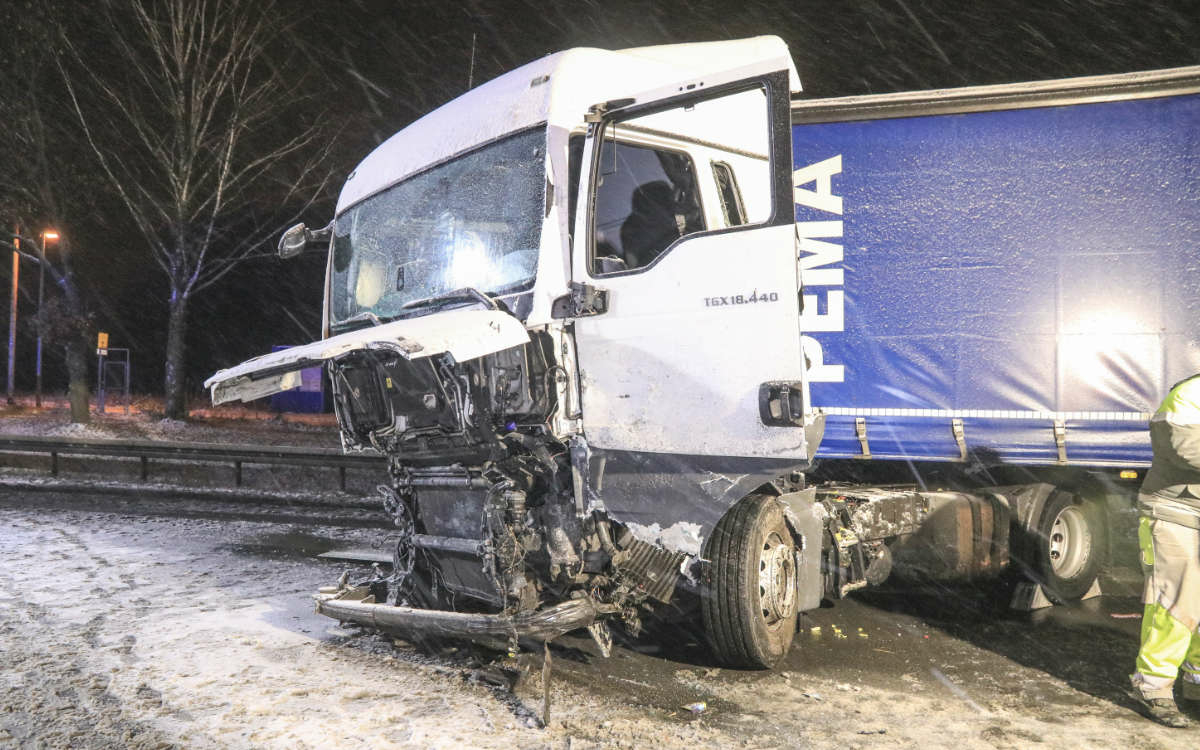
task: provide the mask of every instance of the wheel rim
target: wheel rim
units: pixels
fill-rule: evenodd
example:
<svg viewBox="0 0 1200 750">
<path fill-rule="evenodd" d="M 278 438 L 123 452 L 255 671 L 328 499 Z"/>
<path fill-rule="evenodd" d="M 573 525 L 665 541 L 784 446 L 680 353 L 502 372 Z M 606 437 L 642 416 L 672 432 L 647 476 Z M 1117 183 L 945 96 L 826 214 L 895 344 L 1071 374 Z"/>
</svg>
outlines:
<svg viewBox="0 0 1200 750">
<path fill-rule="evenodd" d="M 778 533 L 772 532 L 763 541 L 761 550 L 758 583 L 761 615 L 767 625 L 773 625 L 794 614 L 796 590 L 796 568 L 791 546 L 785 543 Z"/>
<path fill-rule="evenodd" d="M 1091 536 L 1086 517 L 1082 509 L 1077 506 L 1069 506 L 1062 509 L 1055 518 L 1049 530 L 1049 561 L 1053 572 L 1061 578 L 1068 579 L 1078 575 L 1088 562 Z"/>
</svg>

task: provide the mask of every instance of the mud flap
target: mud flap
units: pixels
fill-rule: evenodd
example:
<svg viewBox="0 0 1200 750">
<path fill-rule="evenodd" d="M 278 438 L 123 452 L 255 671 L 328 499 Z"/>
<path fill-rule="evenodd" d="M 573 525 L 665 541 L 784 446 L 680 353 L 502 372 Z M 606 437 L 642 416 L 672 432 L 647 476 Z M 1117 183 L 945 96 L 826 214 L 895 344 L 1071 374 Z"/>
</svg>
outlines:
<svg viewBox="0 0 1200 750">
<path fill-rule="evenodd" d="M 1035 543 L 1033 536 L 1044 506 L 1048 498 L 1056 489 L 1054 485 L 1043 482 L 1023 485 L 1011 485 L 983 488 L 987 491 L 1005 497 L 1009 504 L 1013 526 L 1013 533 L 1010 539 L 1010 559 L 1025 562 L 1033 559 Z"/>
<path fill-rule="evenodd" d="M 778 499 L 783 506 L 785 519 L 797 540 L 797 610 L 801 612 L 818 608 L 823 594 L 824 583 L 820 568 L 824 527 L 824 509 L 816 501 L 816 488 L 808 488 L 801 491 L 783 494 Z"/>
</svg>

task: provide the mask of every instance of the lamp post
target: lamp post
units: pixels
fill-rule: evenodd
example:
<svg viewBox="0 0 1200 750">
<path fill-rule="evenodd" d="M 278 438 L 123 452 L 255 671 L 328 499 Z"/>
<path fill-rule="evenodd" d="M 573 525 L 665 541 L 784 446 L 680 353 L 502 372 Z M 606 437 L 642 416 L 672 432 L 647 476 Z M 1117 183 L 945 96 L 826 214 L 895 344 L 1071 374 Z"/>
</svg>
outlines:
<svg viewBox="0 0 1200 750">
<path fill-rule="evenodd" d="M 19 254 L 20 241 L 19 236 L 19 225 L 14 224 L 13 233 L 12 281 L 8 345 L 7 378 L 7 404 L 11 406 L 14 402 L 14 364 L 16 329 L 18 308 Z"/>
<path fill-rule="evenodd" d="M 39 250 L 39 270 L 37 316 L 36 365 L 35 408 L 42 408 L 42 339 L 44 322 L 43 314 L 44 281 L 46 258 L 46 242 L 51 241 L 57 241 L 59 237 L 59 232 L 48 229 L 43 231 Z"/>
</svg>

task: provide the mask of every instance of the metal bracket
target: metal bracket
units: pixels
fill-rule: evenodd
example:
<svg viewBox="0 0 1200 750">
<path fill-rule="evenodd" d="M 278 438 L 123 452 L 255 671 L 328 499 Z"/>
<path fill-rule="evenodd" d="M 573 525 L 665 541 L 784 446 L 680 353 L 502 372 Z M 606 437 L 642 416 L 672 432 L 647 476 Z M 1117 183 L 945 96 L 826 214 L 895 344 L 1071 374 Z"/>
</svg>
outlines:
<svg viewBox="0 0 1200 750">
<path fill-rule="evenodd" d="M 960 418 L 953 418 L 951 424 L 952 433 L 959 450 L 959 460 L 966 461 L 968 456 L 968 451 L 965 439 L 965 434 L 963 420 Z"/>
<path fill-rule="evenodd" d="M 607 312 L 608 306 L 608 291 L 584 283 L 570 282 L 570 293 L 559 297 L 553 301 L 551 315 L 553 319 L 573 318 L 597 315 Z"/>
<path fill-rule="evenodd" d="M 598 501 L 598 497 L 591 483 L 590 469 L 591 465 L 592 453 L 586 439 L 579 434 L 570 438 L 568 442 L 571 466 L 573 491 L 577 515 L 581 518 L 588 514 L 593 501 Z"/>
<path fill-rule="evenodd" d="M 626 107 L 634 103 L 636 99 L 630 98 L 619 98 L 595 104 L 589 107 L 584 117 L 585 124 L 598 124 L 609 112 Z"/>
<path fill-rule="evenodd" d="M 1056 420 L 1053 424 L 1054 438 L 1058 455 L 1058 463 L 1063 464 L 1067 464 L 1066 439 L 1066 429 L 1065 422 L 1061 420 Z"/>
<path fill-rule="evenodd" d="M 870 458 L 871 456 L 867 434 L 867 427 L 865 418 L 861 417 L 855 417 L 855 434 L 861 446 L 862 453 L 861 457 L 866 458 Z"/>
<path fill-rule="evenodd" d="M 587 626 L 587 630 L 597 645 L 603 657 L 610 658 L 613 642 L 613 640 L 611 632 L 606 622 L 602 620 L 597 620 Z"/>
</svg>

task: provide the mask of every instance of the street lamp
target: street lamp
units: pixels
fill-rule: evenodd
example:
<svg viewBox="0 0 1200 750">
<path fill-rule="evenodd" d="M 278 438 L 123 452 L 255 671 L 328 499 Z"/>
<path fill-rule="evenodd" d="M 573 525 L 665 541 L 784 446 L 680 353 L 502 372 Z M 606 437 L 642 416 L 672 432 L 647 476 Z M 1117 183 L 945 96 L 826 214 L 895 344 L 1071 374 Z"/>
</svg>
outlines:
<svg viewBox="0 0 1200 750">
<path fill-rule="evenodd" d="M 46 242 L 59 240 L 60 234 L 55 230 L 47 229 L 42 232 L 39 250 L 39 270 L 37 318 L 36 369 L 35 408 L 42 408 L 42 339 L 44 323 L 43 312 L 44 281 L 46 258 Z"/>
</svg>

